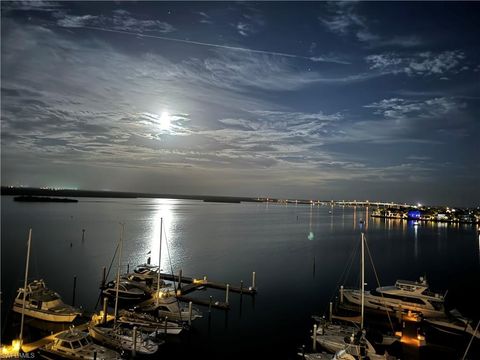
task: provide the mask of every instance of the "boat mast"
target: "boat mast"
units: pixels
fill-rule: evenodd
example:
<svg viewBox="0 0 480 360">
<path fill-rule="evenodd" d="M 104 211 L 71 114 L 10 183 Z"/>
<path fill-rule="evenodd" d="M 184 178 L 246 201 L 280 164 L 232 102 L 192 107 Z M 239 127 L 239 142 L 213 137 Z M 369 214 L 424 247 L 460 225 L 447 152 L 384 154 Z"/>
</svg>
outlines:
<svg viewBox="0 0 480 360">
<path fill-rule="evenodd" d="M 156 305 L 158 306 L 160 294 L 160 283 L 161 263 L 161 254 L 162 242 L 163 222 L 163 218 L 161 218 L 160 227 L 160 235 L 159 254 L 158 274 L 157 277 L 157 294 Z"/>
<path fill-rule="evenodd" d="M 118 303 L 119 284 L 120 282 L 120 270 L 122 253 L 123 239 L 124 227 L 124 223 L 121 223 L 122 227 L 121 226 L 120 238 L 119 243 L 120 241 L 119 248 L 119 254 L 117 271 L 116 288 L 115 306 L 114 311 L 114 324 L 115 326 L 117 321 Z"/>
<path fill-rule="evenodd" d="M 23 329 L 24 321 L 25 309 L 26 301 L 27 285 L 28 277 L 29 261 L 31 245 L 31 240 L 32 230 L 30 227 L 28 238 L 26 266 L 25 275 L 23 294 L 23 300 L 21 318 L 20 336 L 19 334 L 20 341 L 20 345 L 22 343 L 23 339 Z"/>
<path fill-rule="evenodd" d="M 364 327 L 364 287 L 365 283 L 364 274 L 364 233 L 362 229 L 361 238 L 361 288 L 361 329 L 365 328 Z"/>
</svg>

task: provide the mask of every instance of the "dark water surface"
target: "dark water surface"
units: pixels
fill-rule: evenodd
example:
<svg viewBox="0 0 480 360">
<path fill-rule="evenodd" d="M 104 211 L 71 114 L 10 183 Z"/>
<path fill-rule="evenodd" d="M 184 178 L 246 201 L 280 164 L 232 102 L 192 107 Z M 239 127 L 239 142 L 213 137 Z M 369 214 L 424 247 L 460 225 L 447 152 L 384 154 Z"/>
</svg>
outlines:
<svg viewBox="0 0 480 360">
<path fill-rule="evenodd" d="M 255 298 L 230 293 L 231 311 L 213 310 L 209 320 L 208 309 L 202 307 L 204 318 L 194 322 L 190 332 L 168 343 L 162 351 L 165 357 L 215 359 L 249 358 L 292 359 L 301 343 L 310 345 L 311 315 L 325 313 L 352 253 L 360 241 L 359 220 L 367 218 L 366 237 L 382 285 L 391 285 L 398 279 L 415 280 L 425 274 L 432 289 L 442 293 L 448 289 L 447 307 L 459 309 L 463 314 L 477 320 L 480 316 L 478 298 L 480 291 L 480 242 L 475 227 L 468 225 L 422 224 L 415 226 L 412 222 L 368 218 L 366 209 L 362 208 L 254 203 L 229 204 L 167 199 L 106 199 L 80 198 L 78 203 L 16 203 L 11 196 L 2 196 L 1 227 L 2 334 L 7 339 L 13 329 L 8 329 L 9 310 L 17 288 L 23 285 L 28 229 L 33 228 L 30 278 L 44 278 L 49 287 L 59 292 L 67 303 L 72 301 L 73 276 L 77 277 L 76 304 L 92 311 L 98 298 L 98 287 L 103 266 L 109 266 L 120 235 L 120 221 L 125 223 L 123 270 L 145 262 L 150 250 L 153 264 L 158 262 L 161 217 L 167 234 L 163 237 L 162 266 L 165 272 L 182 270 L 185 276 L 202 277 L 238 285 L 242 279 L 246 287 L 251 284 L 252 271 L 256 271 L 258 294 Z M 455 349 L 436 357 L 456 358 L 463 353 L 465 344 L 457 345 L 447 339 L 442 345 Z M 345 285 L 355 286 L 358 282 L 358 261 L 353 263 Z M 209 290 L 198 295 L 224 300 L 222 291 Z M 371 267 L 367 266 L 367 288 L 375 288 L 376 284 Z M 82 242 L 82 228 L 86 232 Z"/>
</svg>

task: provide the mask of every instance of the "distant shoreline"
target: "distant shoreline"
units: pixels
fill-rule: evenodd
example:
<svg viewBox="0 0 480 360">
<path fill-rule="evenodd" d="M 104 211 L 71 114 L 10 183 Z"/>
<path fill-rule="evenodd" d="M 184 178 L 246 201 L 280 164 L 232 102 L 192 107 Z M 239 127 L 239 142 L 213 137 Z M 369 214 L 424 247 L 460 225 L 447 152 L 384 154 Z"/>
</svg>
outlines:
<svg viewBox="0 0 480 360">
<path fill-rule="evenodd" d="M 176 199 L 199 200 L 207 202 L 235 203 L 246 202 L 263 202 L 257 198 L 226 196 L 202 195 L 165 194 L 135 193 L 129 192 L 107 191 L 76 190 L 58 189 L 47 189 L 20 187 L 7 187 L 1 186 L 1 195 L 26 196 L 44 196 L 67 197 L 84 197 L 107 198 L 165 198 Z"/>
<path fill-rule="evenodd" d="M 76 199 L 67 198 L 55 197 L 35 196 L 29 195 L 20 195 L 22 196 L 18 196 L 14 197 L 14 201 L 23 202 L 34 202 L 38 203 L 38 202 L 42 203 L 47 202 L 54 202 L 71 203 L 75 203 L 79 201 Z"/>
</svg>

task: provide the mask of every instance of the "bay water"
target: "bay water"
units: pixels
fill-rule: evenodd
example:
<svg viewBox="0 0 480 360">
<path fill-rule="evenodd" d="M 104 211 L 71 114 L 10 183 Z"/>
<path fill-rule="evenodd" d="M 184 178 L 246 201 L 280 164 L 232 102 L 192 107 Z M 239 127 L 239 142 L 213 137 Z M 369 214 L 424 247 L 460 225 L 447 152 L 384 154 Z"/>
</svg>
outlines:
<svg viewBox="0 0 480 360">
<path fill-rule="evenodd" d="M 475 226 L 434 223 L 420 223 L 372 218 L 367 215 L 373 210 L 361 207 L 259 203 L 216 203 L 193 200 L 159 199 L 115 199 L 79 198 L 79 203 L 18 203 L 10 196 L 1 196 L 1 258 L 2 338 L 7 339 L 16 331 L 9 328 L 12 302 L 17 289 L 23 285 L 27 247 L 28 230 L 32 228 L 32 243 L 29 278 L 43 278 L 49 287 L 59 292 L 67 303 L 72 303 L 74 277 L 78 278 L 74 304 L 92 312 L 97 304 L 103 266 L 109 268 L 120 236 L 120 229 L 124 225 L 122 267 L 123 272 L 145 262 L 149 256 L 153 265 L 159 262 L 160 222 L 163 218 L 162 252 L 161 263 L 163 271 L 177 274 L 181 268 L 184 275 L 237 285 L 251 286 L 252 272 L 256 273 L 257 296 L 253 297 L 230 293 L 230 311 L 224 311 L 199 307 L 204 316 L 193 323 L 191 330 L 178 338 L 169 340 L 157 357 L 221 359 L 293 359 L 302 344 L 311 346 L 312 315 L 324 315 L 336 294 L 339 285 L 358 286 L 359 262 L 355 252 L 360 242 L 362 220 L 370 254 L 382 285 L 393 285 L 397 279 L 417 280 L 421 276 L 426 276 L 432 290 L 443 293 L 447 291 L 446 304 L 448 308 L 456 308 L 474 321 L 480 319 L 479 303 L 476 294 L 480 293 L 480 239 Z M 457 358 L 464 350 L 464 343 L 450 345 L 447 339 L 435 358 Z M 191 294 L 198 297 L 224 301 L 225 293 L 216 289 Z M 376 288 L 377 284 L 371 265 L 366 265 L 366 289 Z M 116 260 L 110 269 L 110 280 L 115 276 Z"/>
</svg>

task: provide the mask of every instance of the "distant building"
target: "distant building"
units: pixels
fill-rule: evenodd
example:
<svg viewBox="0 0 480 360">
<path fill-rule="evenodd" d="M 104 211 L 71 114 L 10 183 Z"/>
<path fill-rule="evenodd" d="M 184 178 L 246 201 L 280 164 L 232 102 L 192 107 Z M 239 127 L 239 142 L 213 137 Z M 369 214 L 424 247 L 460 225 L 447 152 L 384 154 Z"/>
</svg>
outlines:
<svg viewBox="0 0 480 360">
<path fill-rule="evenodd" d="M 421 211 L 419 210 L 409 210 L 407 214 L 408 219 L 414 220 L 418 220 L 421 219 Z"/>
</svg>

